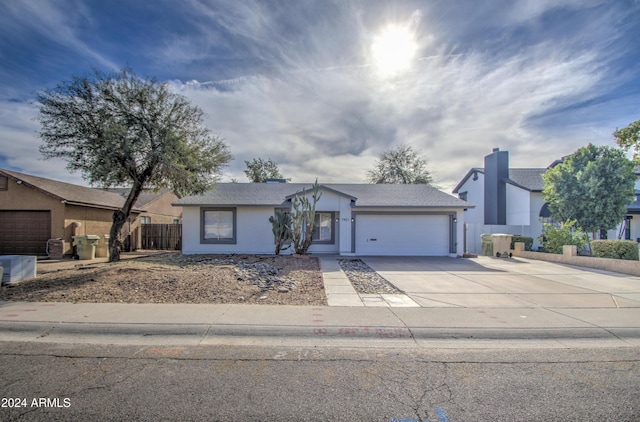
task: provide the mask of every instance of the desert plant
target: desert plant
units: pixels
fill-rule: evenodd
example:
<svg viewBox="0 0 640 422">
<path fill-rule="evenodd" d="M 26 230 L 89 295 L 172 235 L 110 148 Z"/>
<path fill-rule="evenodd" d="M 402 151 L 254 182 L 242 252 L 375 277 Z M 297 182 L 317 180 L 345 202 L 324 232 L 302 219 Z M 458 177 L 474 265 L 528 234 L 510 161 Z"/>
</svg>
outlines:
<svg viewBox="0 0 640 422">
<path fill-rule="evenodd" d="M 272 229 L 275 239 L 275 254 L 279 255 L 281 250 L 286 250 L 289 246 L 282 248 L 286 243 L 291 240 L 291 215 L 286 211 L 281 209 L 277 209 L 274 216 L 269 217 L 269 221 L 272 225 Z"/>
<path fill-rule="evenodd" d="M 630 240 L 593 240 L 591 243 L 592 250 L 595 257 L 608 258 L 638 261 L 639 257 L 638 248 L 638 243 Z"/>
<path fill-rule="evenodd" d="M 291 237 L 296 254 L 305 255 L 312 242 L 313 235 L 315 231 L 315 214 L 316 204 L 321 196 L 317 179 L 312 188 L 311 202 L 307 196 L 307 190 L 303 189 L 301 193 L 296 195 L 292 201 L 291 226 Z"/>
<path fill-rule="evenodd" d="M 587 235 L 579 228 L 575 228 L 576 220 L 569 220 L 564 223 L 561 223 L 559 228 L 553 225 L 545 223 L 542 233 L 539 239 L 545 252 L 559 254 L 563 254 L 563 245 L 575 245 L 579 248 L 587 244 L 588 240 Z"/>
<path fill-rule="evenodd" d="M 525 245 L 525 251 L 530 251 L 532 250 L 533 242 L 533 238 L 531 237 L 515 235 L 512 238 L 512 242 L 510 247 L 512 250 L 516 248 L 514 246 L 516 242 L 523 242 Z"/>
</svg>

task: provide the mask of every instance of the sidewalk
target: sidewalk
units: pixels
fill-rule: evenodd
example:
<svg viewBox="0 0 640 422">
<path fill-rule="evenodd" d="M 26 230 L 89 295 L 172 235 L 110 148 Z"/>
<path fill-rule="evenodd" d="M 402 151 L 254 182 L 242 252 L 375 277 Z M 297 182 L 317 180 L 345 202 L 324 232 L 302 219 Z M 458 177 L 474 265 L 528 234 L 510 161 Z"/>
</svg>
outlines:
<svg viewBox="0 0 640 422">
<path fill-rule="evenodd" d="M 365 297 L 357 294 L 333 257 L 323 257 L 321 261 L 329 306 L 285 306 L 218 304 L 119 304 L 0 302 L 0 341 L 118 344 L 203 345 L 212 344 L 269 344 L 303 346 L 339 345 L 353 347 L 518 347 L 524 345 L 536 347 L 573 347 L 578 344 L 600 347 L 640 347 L 640 307 L 603 307 L 591 304 L 587 307 L 566 306 L 562 304 L 551 306 L 529 305 L 491 306 L 445 306 L 419 307 L 385 301 L 386 305 L 366 306 Z M 463 275 L 489 281 L 497 276 L 492 274 L 459 272 Z M 561 277 L 564 281 L 576 276 L 570 271 L 559 275 L 545 269 L 546 277 Z M 449 287 L 454 273 L 437 276 L 447 285 L 431 285 L 440 288 Z M 521 283 L 513 286 L 519 291 L 528 286 Z M 413 277 L 405 276 L 405 283 L 414 282 Z M 393 271 L 388 267 L 387 276 L 394 278 Z M 434 271 L 420 273 L 431 277 Z M 520 271 L 530 268 L 523 264 Z M 504 277 L 518 277 L 504 273 Z"/>
<path fill-rule="evenodd" d="M 320 307 L 241 305 L 113 304 L 86 304 L 2 302 L 0 306 L 0 341 L 38 341 L 70 343 L 185 344 L 196 345 L 246 341 L 255 345 L 255 338 L 280 343 L 288 339 L 298 345 L 311 343 L 317 345 L 329 340 L 356 346 L 365 340 L 395 340 L 394 345 L 433 347 L 433 341 L 456 341 L 456 347 L 462 347 L 460 340 L 480 341 L 487 347 L 493 347 L 492 342 L 526 340 L 532 341 L 549 340 L 557 347 L 566 347 L 565 341 L 580 340 L 604 346 L 621 347 L 640 346 L 640 332 L 637 309 L 578 309 L 552 310 L 536 308 L 518 309 L 345 307 Z"/>
</svg>

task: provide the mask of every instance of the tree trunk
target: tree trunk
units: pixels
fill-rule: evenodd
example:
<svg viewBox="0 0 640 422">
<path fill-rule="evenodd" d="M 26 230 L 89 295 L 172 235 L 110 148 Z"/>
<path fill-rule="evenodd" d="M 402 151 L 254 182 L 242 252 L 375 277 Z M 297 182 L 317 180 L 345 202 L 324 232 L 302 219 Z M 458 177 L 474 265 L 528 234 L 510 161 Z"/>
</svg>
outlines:
<svg viewBox="0 0 640 422">
<path fill-rule="evenodd" d="M 122 210 L 116 210 L 113 214 L 113 222 L 110 231 L 109 247 L 110 249 L 110 262 L 118 262 L 120 259 L 120 255 L 122 248 L 121 231 L 123 226 L 126 221 L 127 217 Z"/>
<path fill-rule="evenodd" d="M 129 194 L 122 208 L 114 212 L 113 217 L 113 223 L 110 230 L 110 238 L 109 242 L 110 254 L 110 262 L 118 262 L 120 259 L 120 254 L 122 250 L 121 230 L 125 223 L 129 217 L 134 204 L 137 200 L 144 186 L 144 180 L 136 180 L 133 185 Z"/>
</svg>

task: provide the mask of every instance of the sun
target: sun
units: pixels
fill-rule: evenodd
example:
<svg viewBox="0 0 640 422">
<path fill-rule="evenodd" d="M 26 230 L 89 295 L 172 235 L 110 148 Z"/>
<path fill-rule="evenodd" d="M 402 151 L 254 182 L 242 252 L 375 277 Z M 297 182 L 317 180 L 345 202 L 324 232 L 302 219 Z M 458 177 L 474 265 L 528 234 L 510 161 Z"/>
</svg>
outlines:
<svg viewBox="0 0 640 422">
<path fill-rule="evenodd" d="M 410 68 L 413 61 L 417 53 L 418 47 L 412 32 L 407 26 L 393 25 L 387 26 L 379 35 L 374 38 L 371 48 L 373 62 L 379 73 L 383 77 L 391 77 Z"/>
</svg>

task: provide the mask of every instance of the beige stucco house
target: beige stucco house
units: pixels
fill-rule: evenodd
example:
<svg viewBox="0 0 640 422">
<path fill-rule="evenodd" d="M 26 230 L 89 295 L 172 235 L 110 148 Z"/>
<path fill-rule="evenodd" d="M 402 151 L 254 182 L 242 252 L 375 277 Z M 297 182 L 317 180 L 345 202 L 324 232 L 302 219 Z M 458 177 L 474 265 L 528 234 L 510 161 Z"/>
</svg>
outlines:
<svg viewBox="0 0 640 422">
<path fill-rule="evenodd" d="M 111 192 L 67 183 L 8 170 L 0 169 L 0 255 L 17 254 L 47 256 L 47 244 L 50 239 L 64 239 L 64 254 L 72 254 L 72 236 L 93 234 L 98 235 L 108 234 L 112 223 L 112 213 L 124 204 L 125 198 L 121 192 Z M 174 193 L 166 190 L 158 193 L 144 192 L 135 205 L 131 215 L 123 230 L 125 236 L 139 235 L 137 228 L 141 223 L 141 216 L 153 223 L 175 223 L 180 221 L 181 210 L 169 205 L 177 199 Z M 134 245 L 140 244 L 138 239 L 132 239 L 130 243 Z"/>
</svg>

